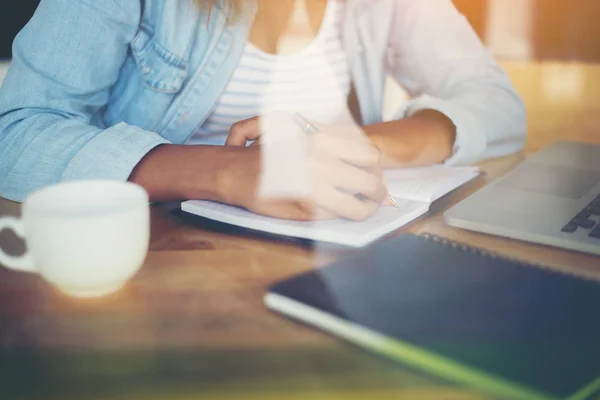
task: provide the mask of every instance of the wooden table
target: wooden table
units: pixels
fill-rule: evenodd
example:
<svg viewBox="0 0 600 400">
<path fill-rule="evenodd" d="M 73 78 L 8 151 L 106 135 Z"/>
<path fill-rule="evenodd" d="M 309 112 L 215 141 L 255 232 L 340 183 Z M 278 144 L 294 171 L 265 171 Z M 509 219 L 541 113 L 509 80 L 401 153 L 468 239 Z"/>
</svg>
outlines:
<svg viewBox="0 0 600 400">
<path fill-rule="evenodd" d="M 152 228 L 151 249 L 144 267 L 125 288 L 116 294 L 98 300 L 76 300 L 62 295 L 35 276 L 0 269 L 0 399 L 89 400 L 112 399 L 184 400 L 199 399 L 399 399 L 422 400 L 489 398 L 484 395 L 380 359 L 311 329 L 289 321 L 267 311 L 261 301 L 267 285 L 286 277 L 321 266 L 349 250 L 326 246 L 312 248 L 210 230 L 185 222 L 170 214 L 168 205 L 152 207 Z M 530 135 L 526 150 L 532 151 L 560 138 L 600 143 L 600 118 L 591 102 L 600 105 L 600 92 L 592 85 L 548 89 L 542 81 L 548 72 L 556 79 L 560 75 L 556 70 L 546 71 L 547 65 L 511 64 L 506 66 L 530 108 Z M 513 256 L 600 279 L 600 258 L 578 253 L 459 230 L 445 225 L 441 212 L 487 182 L 505 173 L 523 160 L 523 154 L 481 163 L 484 177 L 435 204 L 428 216 L 401 230 L 418 233 L 429 232 Z M 0 214 L 19 214 L 19 204 L 0 200 Z M 0 239 L 14 253 L 22 252 L 22 246 L 5 232 Z M 580 75 L 600 77 L 599 67 L 577 66 Z M 573 95 L 570 102 L 547 95 L 549 90 Z M 572 94 L 578 91 L 587 101 Z"/>
</svg>

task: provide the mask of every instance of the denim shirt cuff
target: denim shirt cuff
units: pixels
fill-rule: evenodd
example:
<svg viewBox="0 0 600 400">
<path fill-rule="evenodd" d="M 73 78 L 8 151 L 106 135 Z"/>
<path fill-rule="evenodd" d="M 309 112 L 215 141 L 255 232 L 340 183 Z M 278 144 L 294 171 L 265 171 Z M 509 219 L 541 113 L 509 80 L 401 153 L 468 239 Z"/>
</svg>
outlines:
<svg viewBox="0 0 600 400">
<path fill-rule="evenodd" d="M 147 131 L 124 123 L 120 123 L 100 133 L 80 150 L 76 154 L 68 164 L 62 175 L 62 180 L 100 179 L 127 180 L 134 168 L 145 155 L 154 148 L 162 144 L 171 143 L 156 133 Z"/>
</svg>

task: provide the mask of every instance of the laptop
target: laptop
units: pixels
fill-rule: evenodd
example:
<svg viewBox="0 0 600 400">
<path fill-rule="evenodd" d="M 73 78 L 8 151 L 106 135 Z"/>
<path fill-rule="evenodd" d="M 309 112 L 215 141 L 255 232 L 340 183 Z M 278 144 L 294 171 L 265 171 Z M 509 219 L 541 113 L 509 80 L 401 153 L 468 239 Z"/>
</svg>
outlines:
<svg viewBox="0 0 600 400">
<path fill-rule="evenodd" d="M 556 142 L 531 156 L 524 162 L 509 173 L 487 185 L 445 212 L 444 216 L 446 223 L 455 227 L 537 243 L 600 255 L 600 145 L 570 142 Z"/>
</svg>

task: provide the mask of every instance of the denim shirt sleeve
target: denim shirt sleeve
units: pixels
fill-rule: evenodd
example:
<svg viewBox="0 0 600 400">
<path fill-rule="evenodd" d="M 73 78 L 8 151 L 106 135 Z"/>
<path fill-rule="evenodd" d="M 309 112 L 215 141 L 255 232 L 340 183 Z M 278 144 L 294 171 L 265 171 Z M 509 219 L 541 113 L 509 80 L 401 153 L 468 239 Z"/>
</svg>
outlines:
<svg viewBox="0 0 600 400">
<path fill-rule="evenodd" d="M 404 118 L 424 109 L 433 109 L 441 112 L 451 119 L 457 128 L 454 152 L 445 164 L 469 164 L 489 158 L 513 153 L 523 148 L 526 136 L 526 114 L 524 104 L 504 72 L 481 42 L 465 18 L 456 9 L 450 0 L 395 0 L 394 21 L 389 41 L 388 69 L 407 90 L 413 99 L 395 114 L 396 119 Z"/>
<path fill-rule="evenodd" d="M 129 45 L 137 31 L 141 11 L 140 0 L 43 0 L 31 20 L 15 39 L 12 64 L 0 92 L 0 196 L 20 201 L 31 192 L 43 186 L 66 180 L 103 178 L 107 179 L 126 180 L 139 160 L 154 147 L 169 142 L 157 134 L 121 123 L 111 127 L 94 126 L 93 117 L 108 101 L 110 89 L 117 80 L 121 66 L 126 57 Z"/>
</svg>

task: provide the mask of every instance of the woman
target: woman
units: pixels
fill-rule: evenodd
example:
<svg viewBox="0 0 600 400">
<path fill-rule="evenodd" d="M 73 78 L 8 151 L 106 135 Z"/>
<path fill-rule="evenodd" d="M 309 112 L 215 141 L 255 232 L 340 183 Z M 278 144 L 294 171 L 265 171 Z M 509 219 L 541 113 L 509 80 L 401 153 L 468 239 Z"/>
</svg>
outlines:
<svg viewBox="0 0 600 400">
<path fill-rule="evenodd" d="M 303 0 L 304 23 L 294 16 L 296 0 L 137 0 L 44 0 L 32 19 L 15 40 L 13 62 L 0 94 L 0 195 L 17 201 L 41 186 L 67 180 L 99 178 L 129 180 L 144 185 L 153 200 L 210 199 L 244 207 L 252 211 L 281 218 L 307 219 L 319 216 L 362 219 L 372 214 L 386 196 L 381 171 L 384 160 L 403 167 L 438 163 L 463 164 L 515 152 L 523 146 L 526 128 L 524 107 L 510 82 L 449 0 Z M 275 200 L 258 196 L 262 146 L 243 146 L 247 139 L 257 139 L 262 132 L 256 119 L 245 120 L 263 112 L 277 111 L 278 105 L 285 111 L 297 111 L 319 124 L 320 133 L 311 136 L 307 152 L 312 191 L 301 197 Z M 388 122 L 382 122 L 383 93 L 386 74 L 392 75 L 414 98 Z M 288 54 L 284 48 L 293 40 L 293 29 L 308 31 L 308 40 Z M 351 115 L 366 137 L 343 133 Z M 213 146 L 224 143 L 230 127 L 229 146 Z"/>
</svg>

